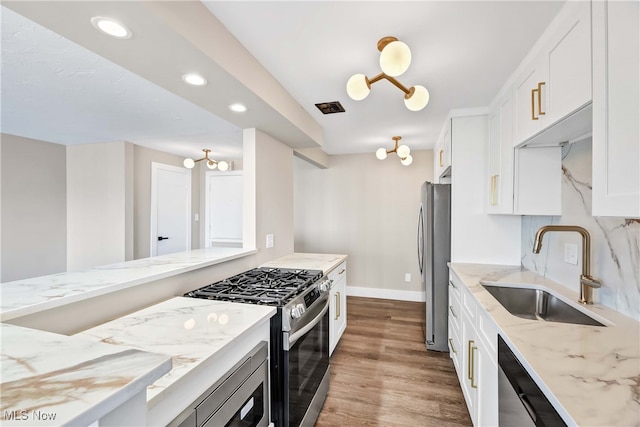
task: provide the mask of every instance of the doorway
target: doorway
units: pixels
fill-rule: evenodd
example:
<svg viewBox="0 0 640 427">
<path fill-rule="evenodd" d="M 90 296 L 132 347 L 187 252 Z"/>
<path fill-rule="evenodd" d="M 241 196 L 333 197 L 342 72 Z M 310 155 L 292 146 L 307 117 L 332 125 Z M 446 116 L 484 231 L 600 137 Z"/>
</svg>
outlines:
<svg viewBox="0 0 640 427">
<path fill-rule="evenodd" d="M 151 169 L 151 217 L 150 252 L 151 256 L 155 256 L 187 251 L 191 248 L 191 170 L 185 168 L 152 162 Z"/>
</svg>

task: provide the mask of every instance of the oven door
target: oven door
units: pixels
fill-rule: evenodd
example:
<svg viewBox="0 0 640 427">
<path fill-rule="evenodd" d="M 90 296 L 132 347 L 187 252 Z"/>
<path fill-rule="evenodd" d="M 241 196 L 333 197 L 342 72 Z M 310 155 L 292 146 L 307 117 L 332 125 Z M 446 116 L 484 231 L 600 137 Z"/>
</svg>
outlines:
<svg viewBox="0 0 640 427">
<path fill-rule="evenodd" d="M 328 391 L 329 381 L 329 296 L 317 301 L 307 313 L 308 317 L 312 319 L 306 325 L 291 333 L 285 333 L 285 359 L 288 363 L 288 388 L 289 426 L 313 426 L 321 410 Z"/>
</svg>

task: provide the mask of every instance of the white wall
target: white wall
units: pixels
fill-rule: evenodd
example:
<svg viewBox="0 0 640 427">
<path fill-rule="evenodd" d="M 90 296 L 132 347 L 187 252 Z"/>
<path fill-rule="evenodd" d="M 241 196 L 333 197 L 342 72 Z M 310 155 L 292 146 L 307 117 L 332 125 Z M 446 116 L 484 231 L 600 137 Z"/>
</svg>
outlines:
<svg viewBox="0 0 640 427">
<path fill-rule="evenodd" d="M 522 220 L 522 242 L 521 253 L 523 266 L 565 286 L 575 292 L 579 292 L 579 279 L 582 269 L 580 256 L 578 256 L 578 265 L 564 263 L 564 243 L 575 243 L 581 252 L 581 238 L 577 233 L 555 232 L 547 233 L 544 237 L 541 253 L 537 255 L 532 253 L 533 243 L 537 229 L 545 224 L 568 224 L 582 226 L 589 231 L 591 238 L 591 274 L 602 282 L 602 288 L 594 291 L 596 301 L 640 321 L 640 219 L 627 219 L 591 216 L 592 188 L 592 160 L 591 139 L 563 147 L 562 216 L 524 216 Z"/>
<path fill-rule="evenodd" d="M 65 146 L 2 133 L 0 141 L 2 184 L 0 194 L 2 219 L 0 226 L 2 239 L 0 241 L 2 274 L 0 281 L 4 282 L 66 271 L 66 209 Z"/>
<path fill-rule="evenodd" d="M 520 216 L 488 215 L 485 210 L 484 184 L 488 178 L 485 163 L 487 146 L 486 116 L 454 117 L 452 123 L 452 213 L 451 262 L 520 265 Z"/>
<path fill-rule="evenodd" d="M 389 298 L 419 300 L 423 298 L 420 276 L 417 264 L 416 233 L 417 214 L 420 202 L 420 187 L 423 182 L 433 178 L 433 152 L 425 150 L 412 151 L 413 163 L 407 167 L 401 165 L 399 159 L 393 154 L 383 161 L 378 160 L 373 153 L 329 156 L 329 169 L 320 169 L 299 158 L 295 159 L 294 211 L 295 215 L 295 252 L 340 253 L 349 255 L 349 287 L 360 288 L 356 291 Z M 405 273 L 411 273 L 411 281 L 407 283 L 404 279 Z"/>
<path fill-rule="evenodd" d="M 126 206 L 127 196 L 131 191 L 129 187 L 133 185 L 132 174 L 126 158 L 132 154 L 127 143 L 122 142 L 67 146 L 67 271 L 77 271 L 91 267 L 125 261 L 132 245 L 133 236 L 126 236 L 127 224 L 129 220 L 126 216 L 129 211 Z"/>
</svg>

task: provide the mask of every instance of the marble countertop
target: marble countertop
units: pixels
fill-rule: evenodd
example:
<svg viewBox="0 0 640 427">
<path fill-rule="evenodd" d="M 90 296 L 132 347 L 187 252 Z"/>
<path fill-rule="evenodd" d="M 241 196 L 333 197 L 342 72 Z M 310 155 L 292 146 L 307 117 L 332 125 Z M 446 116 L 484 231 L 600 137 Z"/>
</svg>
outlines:
<svg viewBox="0 0 640 427">
<path fill-rule="evenodd" d="M 0 321 L 4 322 L 8 320 L 91 298 L 157 280 L 253 254 L 256 250 L 237 248 L 208 248 L 118 263 L 77 272 L 62 273 L 10 282 L 2 283 L 0 287 Z"/>
<path fill-rule="evenodd" d="M 147 398 L 149 409 L 159 403 L 171 387 L 189 384 L 190 379 L 198 376 L 200 369 L 214 362 L 216 357 L 234 345 L 239 338 L 252 328 L 268 321 L 277 312 L 274 307 L 183 297 L 177 297 L 87 330 L 76 335 L 101 342 L 112 344 L 115 349 L 121 346 L 138 349 L 171 356 L 174 365 L 171 371 L 148 387 Z"/>
<path fill-rule="evenodd" d="M 606 327 L 591 326 L 529 320 L 513 316 L 480 285 L 480 280 L 516 284 L 529 284 L 545 287 L 571 301 L 578 301 L 578 284 L 575 292 L 521 267 L 490 265 L 451 263 L 450 267 L 489 314 L 497 326 L 499 331 L 560 414 L 569 424 L 584 426 L 623 426 L 640 425 L 640 323 L 613 310 L 597 304 L 581 307 L 609 323 Z"/>
<path fill-rule="evenodd" d="M 0 389 L 0 424 L 4 426 L 88 425 L 107 414 L 160 378 L 171 369 L 171 359 L 165 355 L 150 353 L 128 348 L 117 347 L 79 337 L 71 337 L 0 323 L 2 371 Z M 18 419 L 8 420 L 8 415 L 12 410 Z"/>
<path fill-rule="evenodd" d="M 261 267 L 274 267 L 298 269 L 305 269 L 322 270 L 324 274 L 328 274 L 332 270 L 336 268 L 339 264 L 347 259 L 347 255 L 337 254 L 326 254 L 304 253 L 293 253 L 293 254 L 273 260 L 262 265 Z"/>
</svg>

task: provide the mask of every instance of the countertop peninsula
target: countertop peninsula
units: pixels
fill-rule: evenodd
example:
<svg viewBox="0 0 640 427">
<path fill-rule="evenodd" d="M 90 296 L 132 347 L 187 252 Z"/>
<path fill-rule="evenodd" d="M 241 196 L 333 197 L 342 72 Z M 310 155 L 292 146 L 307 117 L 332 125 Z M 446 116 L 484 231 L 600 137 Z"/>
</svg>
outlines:
<svg viewBox="0 0 640 427">
<path fill-rule="evenodd" d="M 497 326 L 498 332 L 506 341 L 536 382 L 569 425 L 592 426 L 623 426 L 640 425 L 640 323 L 613 310 L 597 304 L 582 307 L 605 321 L 608 325 L 604 327 L 529 320 L 512 315 L 481 286 L 480 281 L 535 285 L 547 288 L 571 301 L 577 301 L 578 293 L 521 267 L 493 265 L 450 263 L 451 270 L 459 278 Z"/>
<path fill-rule="evenodd" d="M 89 269 L 83 271 L 62 273 L 3 283 L 0 287 L 1 298 L 0 305 L 0 318 L 1 322 L 92 298 L 157 280 L 232 260 L 255 253 L 256 249 L 230 248 L 207 248 L 118 263 Z"/>
</svg>

